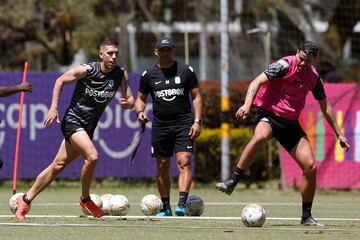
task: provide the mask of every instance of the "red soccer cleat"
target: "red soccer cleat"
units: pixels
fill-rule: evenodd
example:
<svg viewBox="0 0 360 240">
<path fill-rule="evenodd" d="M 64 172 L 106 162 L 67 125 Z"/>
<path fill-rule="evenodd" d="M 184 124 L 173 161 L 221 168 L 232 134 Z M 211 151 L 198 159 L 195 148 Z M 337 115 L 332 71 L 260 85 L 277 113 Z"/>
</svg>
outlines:
<svg viewBox="0 0 360 240">
<path fill-rule="evenodd" d="M 28 213 L 30 209 L 30 205 L 27 204 L 23 199 L 23 195 L 22 195 L 17 198 L 17 205 L 18 205 L 15 216 L 16 216 L 17 219 L 22 220 L 24 219 L 26 214 Z"/>
<path fill-rule="evenodd" d="M 82 202 L 84 201 L 80 200 L 80 206 L 89 212 L 92 216 L 100 218 L 101 217 L 105 215 L 105 214 L 102 209 L 95 205 L 93 201 L 91 200 L 90 200 L 86 202 Z"/>
</svg>

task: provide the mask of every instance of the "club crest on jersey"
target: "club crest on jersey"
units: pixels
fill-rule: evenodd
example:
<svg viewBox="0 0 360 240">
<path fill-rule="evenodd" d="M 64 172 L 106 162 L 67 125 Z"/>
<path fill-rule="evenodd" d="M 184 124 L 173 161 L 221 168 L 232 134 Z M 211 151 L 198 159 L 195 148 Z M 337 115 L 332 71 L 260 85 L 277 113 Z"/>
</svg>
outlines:
<svg viewBox="0 0 360 240">
<path fill-rule="evenodd" d="M 108 87 L 112 88 L 113 86 L 114 88 L 114 80 L 109 80 Z"/>
<path fill-rule="evenodd" d="M 175 79 L 175 84 L 180 84 L 181 82 L 181 78 L 178 76 L 176 76 Z"/>
</svg>

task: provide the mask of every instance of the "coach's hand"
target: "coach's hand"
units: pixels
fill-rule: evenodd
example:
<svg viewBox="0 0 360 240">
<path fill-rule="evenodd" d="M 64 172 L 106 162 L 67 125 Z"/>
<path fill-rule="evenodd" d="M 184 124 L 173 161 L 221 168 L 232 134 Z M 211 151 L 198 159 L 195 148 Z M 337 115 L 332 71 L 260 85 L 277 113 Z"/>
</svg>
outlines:
<svg viewBox="0 0 360 240">
<path fill-rule="evenodd" d="M 137 113 L 138 121 L 143 124 L 148 122 L 149 120 L 145 112 L 144 111 L 140 111 L 142 112 Z"/>
<path fill-rule="evenodd" d="M 200 123 L 196 123 L 195 121 L 191 127 L 189 133 L 189 135 L 191 139 L 195 139 L 200 136 L 201 130 L 201 125 Z"/>
<path fill-rule="evenodd" d="M 47 126 L 51 126 L 54 120 L 56 120 L 57 123 L 60 123 L 59 117 L 59 113 L 57 109 L 53 108 L 50 108 L 47 114 L 44 119 L 44 125 Z"/>
</svg>

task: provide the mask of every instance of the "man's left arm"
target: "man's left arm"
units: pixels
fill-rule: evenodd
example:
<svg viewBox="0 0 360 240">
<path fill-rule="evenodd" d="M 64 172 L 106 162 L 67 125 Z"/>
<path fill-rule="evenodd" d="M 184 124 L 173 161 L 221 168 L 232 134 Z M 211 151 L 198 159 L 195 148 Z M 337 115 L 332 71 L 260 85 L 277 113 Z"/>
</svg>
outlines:
<svg viewBox="0 0 360 240">
<path fill-rule="evenodd" d="M 319 102 L 321 110 L 328 123 L 329 123 L 336 135 L 340 142 L 341 147 L 346 149 L 347 151 L 350 146 L 347 139 L 346 138 L 341 131 L 335 119 L 335 117 L 331 105 L 327 99 L 322 81 L 320 77 L 318 77 L 317 82 L 314 88 L 313 90 L 312 88 L 312 93 L 315 99 Z"/>
<path fill-rule="evenodd" d="M 199 87 L 191 89 L 192 103 L 193 106 L 195 119 L 193 124 L 188 135 L 193 139 L 197 138 L 200 134 L 202 121 L 201 119 L 202 113 L 202 98 L 201 96 Z"/>
<path fill-rule="evenodd" d="M 329 123 L 336 135 L 342 148 L 346 148 L 346 150 L 348 150 L 350 146 L 348 141 L 341 131 L 335 119 L 335 118 L 331 105 L 328 101 L 327 98 L 325 98 L 321 100 L 318 100 L 320 105 L 321 110 L 328 123 Z"/>
<path fill-rule="evenodd" d="M 119 100 L 119 105 L 123 108 L 133 108 L 135 103 L 135 100 L 133 96 L 132 91 L 128 83 L 128 75 L 126 70 L 124 70 L 124 75 L 122 80 L 121 83 L 122 96 Z"/>
</svg>

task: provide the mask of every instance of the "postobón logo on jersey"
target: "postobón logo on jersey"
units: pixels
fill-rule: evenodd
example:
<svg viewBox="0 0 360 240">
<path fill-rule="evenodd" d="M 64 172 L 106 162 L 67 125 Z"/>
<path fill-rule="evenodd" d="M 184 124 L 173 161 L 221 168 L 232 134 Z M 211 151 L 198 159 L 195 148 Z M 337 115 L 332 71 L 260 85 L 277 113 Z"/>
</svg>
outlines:
<svg viewBox="0 0 360 240">
<path fill-rule="evenodd" d="M 86 87 L 85 92 L 86 95 L 93 97 L 96 102 L 103 103 L 107 100 L 113 97 L 115 93 L 114 91 L 100 91 L 92 89 L 88 87 Z"/>
<path fill-rule="evenodd" d="M 171 101 L 175 99 L 177 95 L 178 96 L 183 96 L 184 94 L 184 88 L 179 88 L 177 89 L 166 89 L 158 91 L 155 91 L 154 93 L 157 98 L 161 98 L 166 101 Z"/>
</svg>

